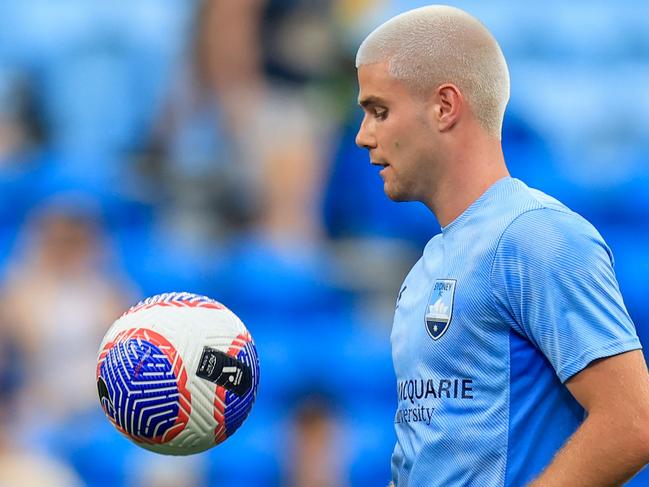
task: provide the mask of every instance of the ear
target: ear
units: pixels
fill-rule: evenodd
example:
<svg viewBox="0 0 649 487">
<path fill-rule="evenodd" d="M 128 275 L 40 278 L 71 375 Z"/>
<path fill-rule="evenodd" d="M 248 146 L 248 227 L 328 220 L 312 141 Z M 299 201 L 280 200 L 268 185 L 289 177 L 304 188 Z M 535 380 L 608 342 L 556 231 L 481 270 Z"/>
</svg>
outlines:
<svg viewBox="0 0 649 487">
<path fill-rule="evenodd" d="M 464 105 L 464 100 L 463 96 L 456 85 L 448 83 L 439 86 L 434 94 L 434 121 L 437 125 L 440 132 L 445 132 L 451 129 L 459 121 Z"/>
</svg>

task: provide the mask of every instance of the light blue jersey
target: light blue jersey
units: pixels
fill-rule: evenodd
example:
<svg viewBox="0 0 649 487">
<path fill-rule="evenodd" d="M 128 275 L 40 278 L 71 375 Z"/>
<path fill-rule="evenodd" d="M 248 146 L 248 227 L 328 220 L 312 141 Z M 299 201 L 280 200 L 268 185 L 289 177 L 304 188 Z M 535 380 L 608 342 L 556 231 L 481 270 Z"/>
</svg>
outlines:
<svg viewBox="0 0 649 487">
<path fill-rule="evenodd" d="M 391 338 L 397 382 L 398 408 L 395 417 L 397 442 L 392 459 L 393 479 L 397 487 L 456 486 L 523 486 L 539 474 L 584 419 L 584 411 L 562 384 L 594 360 L 642 347 L 625 308 L 613 270 L 612 253 L 592 225 L 554 199 L 510 177 L 497 182 L 452 223 L 430 241 L 400 290 Z"/>
</svg>

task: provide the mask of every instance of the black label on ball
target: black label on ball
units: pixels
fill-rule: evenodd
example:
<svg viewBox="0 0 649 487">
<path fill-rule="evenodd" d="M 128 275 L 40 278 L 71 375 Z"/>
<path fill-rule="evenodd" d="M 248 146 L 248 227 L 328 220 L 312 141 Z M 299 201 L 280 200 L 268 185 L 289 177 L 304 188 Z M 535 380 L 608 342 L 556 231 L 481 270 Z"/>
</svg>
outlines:
<svg viewBox="0 0 649 487">
<path fill-rule="evenodd" d="M 105 409 L 109 413 L 114 410 L 114 406 L 109 393 L 107 385 L 102 377 L 100 376 L 97 382 L 98 391 L 100 402 Z"/>
<path fill-rule="evenodd" d="M 208 347 L 204 347 L 203 351 L 196 374 L 197 376 L 224 387 L 228 390 L 240 396 L 249 391 L 252 386 L 252 372 L 249 366 L 242 362 L 218 350 Z"/>
</svg>

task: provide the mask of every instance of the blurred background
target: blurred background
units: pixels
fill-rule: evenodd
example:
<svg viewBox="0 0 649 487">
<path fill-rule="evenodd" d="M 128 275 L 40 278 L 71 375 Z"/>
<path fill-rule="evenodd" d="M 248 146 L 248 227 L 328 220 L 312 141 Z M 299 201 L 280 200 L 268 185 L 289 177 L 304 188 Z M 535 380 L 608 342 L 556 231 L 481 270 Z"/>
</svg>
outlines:
<svg viewBox="0 0 649 487">
<path fill-rule="evenodd" d="M 353 140 L 361 117 L 353 62 L 357 46 L 367 33 L 388 17 L 426 2 L 402 0 L 134 0 L 125 3 L 93 0 L 2 0 L 0 38 L 0 485 L 28 486 L 385 486 L 388 481 L 396 398 L 389 343 L 393 307 L 401 281 L 439 226 L 422 204 L 393 204 L 383 195 L 381 179 Z M 504 125 L 504 150 L 513 175 L 563 201 L 595 224 L 614 251 L 621 289 L 642 340 L 649 344 L 649 18 L 644 0 L 547 2 L 450 1 L 481 19 L 500 42 L 511 69 L 512 94 Z M 261 359 L 262 377 L 257 402 L 249 419 L 230 440 L 209 452 L 192 458 L 162 458 L 135 447 L 114 430 L 99 407 L 94 380 L 97 347 L 108 326 L 130 305 L 145 296 L 168 291 L 188 291 L 213 296 L 239 314 L 255 338 Z M 631 485 L 649 485 L 649 473 L 643 473 Z"/>
</svg>

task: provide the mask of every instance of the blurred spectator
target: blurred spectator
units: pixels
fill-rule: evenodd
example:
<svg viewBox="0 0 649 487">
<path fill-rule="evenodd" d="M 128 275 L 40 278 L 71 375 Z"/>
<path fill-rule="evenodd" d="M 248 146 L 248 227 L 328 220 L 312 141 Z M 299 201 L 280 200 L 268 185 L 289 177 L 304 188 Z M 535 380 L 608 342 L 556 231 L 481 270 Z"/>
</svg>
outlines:
<svg viewBox="0 0 649 487">
<path fill-rule="evenodd" d="M 42 128 L 34 112 L 36 94 L 26 75 L 19 70 L 3 69 L 0 65 L 0 248 L 14 236 L 16 230 L 29 210 L 42 195 L 46 185 L 43 168 L 48 164 L 40 147 L 43 136 Z M 5 256 L 2 248 L 0 256 Z"/>
<path fill-rule="evenodd" d="M 183 232 L 184 240 L 195 249 L 201 250 L 216 237 L 221 239 L 233 227 L 239 227 L 249 218 L 254 198 L 240 198 L 241 194 L 251 194 L 244 181 L 245 171 L 235 156 L 234 147 L 229 136 L 223 110 L 217 98 L 209 71 L 210 44 L 204 41 L 212 35 L 208 29 L 210 2 L 205 1 L 196 9 L 194 23 L 195 30 L 186 50 L 186 55 L 173 79 L 154 127 L 148 149 L 140 161 L 139 169 L 144 181 L 148 182 L 148 194 L 161 204 L 162 216 L 167 225 Z"/>
<path fill-rule="evenodd" d="M 197 455 L 182 457 L 171 457 L 140 450 L 133 452 L 128 461 L 129 478 L 128 487 L 195 487 L 213 484 L 206 481 L 204 464 L 205 456 Z"/>
<path fill-rule="evenodd" d="M 0 319 L 0 486 L 5 487 L 80 487 L 82 483 L 75 473 L 67 466 L 60 462 L 29 450 L 23 443 L 13 422 L 16 412 L 16 404 L 15 395 L 19 385 L 21 360 L 14 343 L 9 334 L 4 322 Z"/>
<path fill-rule="evenodd" d="M 0 438 L 0 485 L 6 487 L 81 487 L 83 484 L 74 471 L 64 464 L 49 457 L 22 450 L 13 443 Z"/>
<path fill-rule="evenodd" d="M 328 101 L 331 91 L 327 82 L 337 68 L 339 52 L 331 0 L 308 1 L 252 0 L 233 2 L 226 0 L 210 0 L 206 6 L 203 30 L 199 35 L 204 45 L 205 72 L 223 112 L 227 133 L 233 140 L 237 163 L 242 165 L 253 192 L 245 195 L 255 200 L 261 214 L 263 232 L 276 242 L 296 239 L 308 241 L 319 237 L 321 224 L 318 212 L 325 162 L 329 156 L 332 126 L 336 115 Z"/>
<path fill-rule="evenodd" d="M 33 110 L 34 98 L 33 88 L 24 74 L 17 71 L 8 70 L 0 71 L 0 167 L 4 168 L 12 163 L 16 157 L 22 155 L 39 142 L 43 134 L 41 132 L 42 128 L 38 126 L 38 121 L 34 116 Z"/>
<path fill-rule="evenodd" d="M 97 347 L 105 331 L 126 307 L 131 286 L 115 276 L 105 253 L 106 249 L 97 218 L 89 202 L 84 199 L 62 199 L 38 211 L 30 218 L 23 243 L 12 260 L 4 287 L 2 299 L 8 325 L 14 329 L 25 358 L 26 382 L 22 396 L 21 413 L 32 415 L 30 421 L 44 422 L 65 419 L 96 405 L 96 389 L 94 375 Z"/>
<path fill-rule="evenodd" d="M 304 397 L 300 402 L 294 413 L 292 442 L 287 461 L 287 480 L 285 484 L 288 487 L 343 487 L 348 485 L 341 464 L 339 426 L 330 403 L 326 398 L 315 395 Z"/>
</svg>

